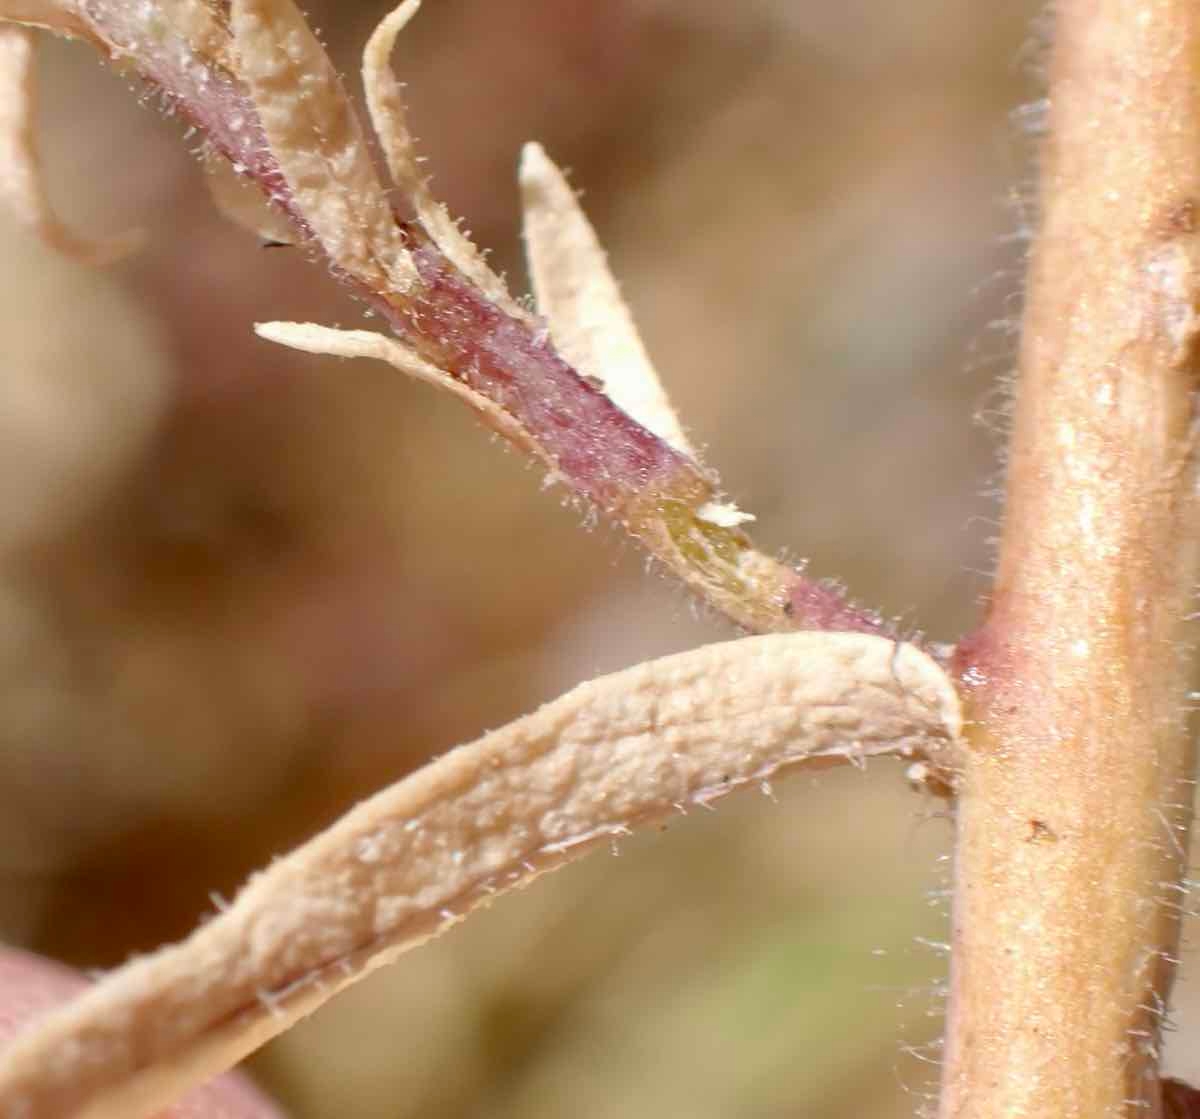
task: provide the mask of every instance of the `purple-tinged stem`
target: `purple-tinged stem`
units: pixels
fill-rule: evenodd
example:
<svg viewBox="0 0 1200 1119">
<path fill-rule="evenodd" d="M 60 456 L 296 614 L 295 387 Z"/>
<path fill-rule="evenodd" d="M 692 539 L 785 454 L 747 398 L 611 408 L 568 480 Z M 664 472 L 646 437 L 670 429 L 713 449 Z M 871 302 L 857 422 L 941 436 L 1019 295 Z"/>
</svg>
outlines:
<svg viewBox="0 0 1200 1119">
<path fill-rule="evenodd" d="M 851 605 L 840 590 L 758 553 L 743 532 L 704 520 L 700 510 L 718 494 L 715 476 L 634 421 L 559 356 L 545 332 L 497 307 L 464 278 L 416 224 L 400 222 L 418 267 L 420 282 L 405 294 L 374 290 L 335 268 L 331 270 L 363 302 L 381 314 L 398 337 L 424 358 L 491 399 L 521 424 L 563 484 L 611 516 L 710 605 L 750 631 L 834 629 L 879 633 L 886 628 L 874 614 Z M 232 42 L 191 45 L 171 27 L 171 4 L 152 5 L 124 0 L 77 0 L 78 15 L 118 67 L 129 67 L 161 91 L 171 109 L 199 130 L 210 149 L 222 155 L 294 223 L 306 243 L 318 248 L 267 142 L 256 108 L 231 68 Z"/>
<path fill-rule="evenodd" d="M 413 253 L 423 282 L 417 300 L 397 302 L 383 309 L 395 331 L 437 365 L 447 369 L 521 420 L 573 488 L 607 512 L 619 514 L 651 493 L 703 502 L 713 496 L 713 485 L 693 461 L 632 420 L 601 391 L 586 381 L 557 353 L 547 333 L 534 331 L 492 303 L 449 267 L 433 245 L 424 245 Z"/>
</svg>

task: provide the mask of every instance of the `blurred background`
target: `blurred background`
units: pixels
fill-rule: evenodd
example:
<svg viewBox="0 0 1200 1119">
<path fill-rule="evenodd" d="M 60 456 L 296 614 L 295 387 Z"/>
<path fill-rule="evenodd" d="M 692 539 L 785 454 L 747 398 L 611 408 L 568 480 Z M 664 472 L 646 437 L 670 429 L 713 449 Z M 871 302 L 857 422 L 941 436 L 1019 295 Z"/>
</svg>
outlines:
<svg viewBox="0 0 1200 1119">
<path fill-rule="evenodd" d="M 97 233 L 144 226 L 149 247 L 113 270 L 93 273 L 60 259 L 0 221 L 0 938 L 94 970 L 187 933 L 254 868 L 322 827 L 359 797 L 596 673 L 733 634 L 658 576 L 612 528 L 587 528 L 519 457 L 494 443 L 460 407 L 378 365 L 311 358 L 257 341 L 250 323 L 279 317 L 359 326 L 361 311 L 295 250 L 265 250 L 214 213 L 179 125 L 139 101 L 84 48 L 47 41 L 42 70 L 44 155 L 63 217 Z M 812 0 L 430 0 L 397 54 L 436 189 L 523 292 L 514 168 L 521 142 L 536 137 L 572 172 L 679 409 L 768 550 L 786 550 L 912 629 L 951 641 L 974 622 L 990 564 L 1004 379 L 1012 364 L 1041 51 L 1031 2 Z M 947 917 L 949 827 L 940 804 L 911 794 L 894 767 L 789 780 L 774 801 L 747 795 L 546 879 L 355 989 L 260 1054 L 253 1070 L 302 1119 L 346 1114 L 365 1119 L 912 1116 L 935 1085 Z M 309 14 L 347 73 L 384 6 L 382 0 L 309 0 Z M 1173 1041 L 1172 1067 L 1191 1071 L 1185 1032 Z"/>
</svg>

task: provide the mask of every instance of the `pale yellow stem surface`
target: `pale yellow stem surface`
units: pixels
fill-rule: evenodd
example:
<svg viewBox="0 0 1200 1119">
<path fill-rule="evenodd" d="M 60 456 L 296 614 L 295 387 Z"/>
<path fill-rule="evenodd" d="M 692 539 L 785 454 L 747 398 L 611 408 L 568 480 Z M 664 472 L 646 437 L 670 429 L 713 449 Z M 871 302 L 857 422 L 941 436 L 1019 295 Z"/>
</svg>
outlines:
<svg viewBox="0 0 1200 1119">
<path fill-rule="evenodd" d="M 945 1119 L 1056 1119 L 1159 1115 L 1158 1059 L 1162 1010 L 1169 991 L 1189 828 L 1193 755 L 1184 717 L 1197 518 L 1194 463 L 1200 276 L 1200 104 L 1200 5 L 1193 0 L 1059 0 L 1051 80 L 1051 138 L 1043 157 L 1043 221 L 1034 256 L 1023 337 L 1000 569 L 987 625 L 960 653 L 974 721 L 960 804 L 953 970 L 941 1116 Z"/>
</svg>

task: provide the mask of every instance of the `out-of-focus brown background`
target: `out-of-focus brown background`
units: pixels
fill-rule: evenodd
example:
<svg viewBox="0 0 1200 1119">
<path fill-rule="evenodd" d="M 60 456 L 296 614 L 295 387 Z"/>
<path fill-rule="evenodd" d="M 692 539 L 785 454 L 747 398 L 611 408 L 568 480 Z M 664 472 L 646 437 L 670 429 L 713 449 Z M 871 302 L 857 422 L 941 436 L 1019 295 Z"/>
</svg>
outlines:
<svg viewBox="0 0 1200 1119">
<path fill-rule="evenodd" d="M 381 366 L 313 359 L 258 342 L 249 324 L 273 317 L 359 325 L 361 312 L 295 250 L 266 250 L 214 214 L 179 126 L 143 106 L 83 48 L 49 42 L 43 67 L 45 154 L 64 215 L 98 232 L 145 226 L 149 248 L 111 272 L 85 272 L 0 223 L 0 937 L 92 969 L 186 933 L 255 866 L 310 834 L 359 797 L 599 671 L 728 635 L 607 527 L 592 528 L 455 406 Z M 737 501 L 758 514 L 757 539 L 845 580 L 858 598 L 946 640 L 970 626 L 987 581 L 1001 379 L 1010 367 L 1035 109 L 1013 112 L 1037 97 L 1034 3 L 630 0 L 430 0 L 398 57 L 436 187 L 523 291 L 514 167 L 521 141 L 536 137 L 573 172 L 677 404 Z M 547 879 L 349 993 L 260 1055 L 254 1070 L 301 1118 L 911 1116 L 936 1077 L 949 824 L 886 766 L 786 783 L 776 803 L 751 795 Z M 381 0 L 324 0 L 309 11 L 347 72 L 384 5 Z"/>
</svg>

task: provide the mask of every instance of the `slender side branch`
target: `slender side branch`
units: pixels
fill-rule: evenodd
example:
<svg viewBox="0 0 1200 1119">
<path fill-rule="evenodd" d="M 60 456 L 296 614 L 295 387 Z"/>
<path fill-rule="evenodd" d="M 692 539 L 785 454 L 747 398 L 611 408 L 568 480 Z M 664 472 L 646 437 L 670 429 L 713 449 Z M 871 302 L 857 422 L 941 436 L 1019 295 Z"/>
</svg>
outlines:
<svg viewBox="0 0 1200 1119">
<path fill-rule="evenodd" d="M 355 115 L 323 50 L 291 0 L 159 0 L 0 0 L 0 18 L 35 23 L 89 40 L 121 67 L 158 86 L 169 107 L 197 127 L 212 159 L 223 158 L 295 227 L 297 239 L 320 253 L 355 296 L 376 310 L 406 347 L 512 416 L 551 467 L 550 476 L 618 522 L 653 555 L 714 607 L 748 630 L 840 629 L 881 634 L 887 627 L 873 614 L 849 604 L 841 589 L 758 553 L 723 500 L 716 477 L 685 448 L 674 446 L 592 381 L 619 379 L 574 368 L 561 354 L 550 334 L 506 294 L 504 286 L 429 194 L 417 170 L 395 80 L 387 67 L 394 38 L 417 6 L 409 0 L 386 19 L 368 46 L 364 67 L 369 104 L 394 176 L 416 220 L 395 220 L 377 179 Z M 243 207 L 227 181 L 220 180 L 219 202 L 227 214 Z"/>
<path fill-rule="evenodd" d="M 858 634 L 794 634 L 752 638 L 708 647 L 649 663 L 583 685 L 544 708 L 453 752 L 357 807 L 334 826 L 251 880 L 233 904 L 183 942 L 123 967 L 0 1053 L 0 1115 L 3 1119 L 132 1118 L 159 1111 L 192 1085 L 230 1066 L 349 984 L 456 923 L 471 911 L 645 822 L 702 805 L 795 766 L 817 767 L 887 755 L 952 765 L 961 723 L 957 693 L 944 671 L 913 646 Z"/>
<path fill-rule="evenodd" d="M 1034 257 L 1024 332 L 999 575 L 986 627 L 959 650 L 972 724 L 960 803 L 953 964 L 942 1115 L 956 1119 L 1093 1119 L 1161 1113 L 1158 1065 L 1162 1020 L 1171 984 L 1190 824 L 1193 754 L 1184 714 L 1191 637 L 1184 626 L 1195 573 L 1197 522 L 1195 454 L 1200 282 L 1200 7 L 1192 0 L 1059 0 L 1051 83 L 1051 135 L 1044 161 L 1043 222 Z"/>
</svg>

